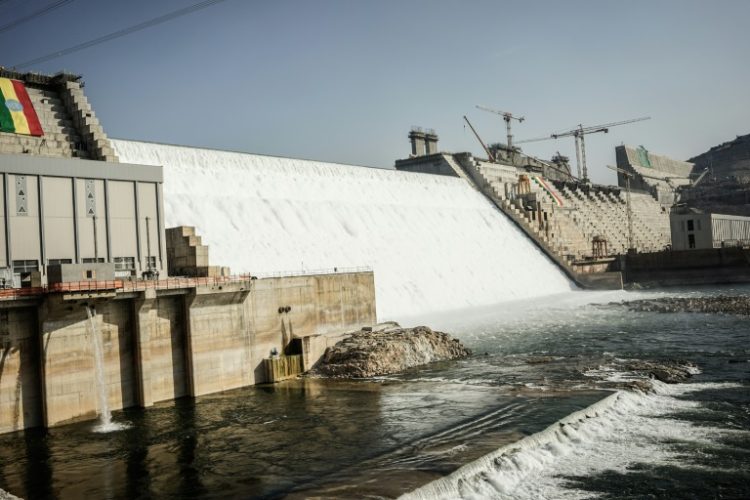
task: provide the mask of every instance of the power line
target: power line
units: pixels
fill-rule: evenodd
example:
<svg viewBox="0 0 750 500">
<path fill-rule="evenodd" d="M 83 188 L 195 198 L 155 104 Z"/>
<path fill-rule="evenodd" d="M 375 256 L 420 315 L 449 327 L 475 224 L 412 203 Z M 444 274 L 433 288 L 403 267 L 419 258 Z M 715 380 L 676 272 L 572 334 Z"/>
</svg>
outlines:
<svg viewBox="0 0 750 500">
<path fill-rule="evenodd" d="M 16 68 L 23 68 L 51 60 L 95 46 L 133 33 L 151 27 L 164 23 L 171 20 L 194 12 L 225 1 L 227 0 L 207 0 L 193 5 L 140 23 L 88 41 L 37 58 L 10 66 Z"/>
<path fill-rule="evenodd" d="M 0 33 L 2 33 L 31 20 L 37 17 L 41 16 L 67 4 L 74 0 L 60 0 L 41 9 L 37 11 L 20 18 L 12 22 L 0 27 Z"/>
</svg>

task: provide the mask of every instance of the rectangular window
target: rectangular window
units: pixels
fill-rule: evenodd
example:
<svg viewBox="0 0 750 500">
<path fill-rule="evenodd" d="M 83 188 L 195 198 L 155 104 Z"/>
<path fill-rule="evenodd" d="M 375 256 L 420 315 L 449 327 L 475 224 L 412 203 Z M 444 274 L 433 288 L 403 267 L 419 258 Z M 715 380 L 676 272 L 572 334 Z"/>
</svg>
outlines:
<svg viewBox="0 0 750 500">
<path fill-rule="evenodd" d="M 48 265 L 72 264 L 72 259 L 48 259 Z"/>
<path fill-rule="evenodd" d="M 105 259 L 102 257 L 98 258 L 84 258 L 82 259 L 82 263 L 86 264 L 95 263 L 104 263 Z"/>
<path fill-rule="evenodd" d="M 135 257 L 114 257 L 113 261 L 116 271 L 134 270 L 136 269 L 135 264 Z"/>
<path fill-rule="evenodd" d="M 14 274 L 21 274 L 25 273 L 34 272 L 38 270 L 38 260 L 13 260 L 13 270 Z"/>
<path fill-rule="evenodd" d="M 694 231 L 694 221 L 691 219 L 687 221 L 687 227 L 688 231 Z"/>
<path fill-rule="evenodd" d="M 696 247 L 695 242 L 695 238 L 694 234 L 689 234 L 688 237 L 689 248 L 693 249 Z"/>
<path fill-rule="evenodd" d="M 150 256 L 152 257 L 147 257 L 146 261 L 147 265 L 147 269 L 155 270 L 157 268 L 156 263 L 156 257 L 154 256 Z"/>
<path fill-rule="evenodd" d="M 84 278 L 88 280 L 95 279 L 95 271 L 93 270 L 86 270 L 84 273 Z"/>
</svg>

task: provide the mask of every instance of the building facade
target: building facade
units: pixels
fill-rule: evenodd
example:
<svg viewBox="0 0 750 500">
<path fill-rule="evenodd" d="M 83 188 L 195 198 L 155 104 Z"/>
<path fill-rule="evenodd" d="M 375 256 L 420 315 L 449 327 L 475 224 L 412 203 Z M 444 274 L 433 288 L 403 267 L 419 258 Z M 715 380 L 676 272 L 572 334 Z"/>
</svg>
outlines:
<svg viewBox="0 0 750 500">
<path fill-rule="evenodd" d="M 701 213 L 694 211 L 688 211 L 684 213 L 671 213 L 670 218 L 670 223 L 672 239 L 672 250 L 706 249 L 732 247 L 750 247 L 750 217 L 744 217 L 731 215 L 710 213 Z"/>
<path fill-rule="evenodd" d="M 108 263 L 114 266 L 116 277 L 127 278 L 167 273 L 162 190 L 162 167 L 120 164 L 109 142 L 82 91 L 80 77 L 64 74 L 49 76 L 29 73 L 24 74 L 2 70 L 0 74 L 0 172 L 3 190 L 0 203 L 0 285 L 7 287 L 41 286 L 47 283 L 47 266 Z"/>
</svg>

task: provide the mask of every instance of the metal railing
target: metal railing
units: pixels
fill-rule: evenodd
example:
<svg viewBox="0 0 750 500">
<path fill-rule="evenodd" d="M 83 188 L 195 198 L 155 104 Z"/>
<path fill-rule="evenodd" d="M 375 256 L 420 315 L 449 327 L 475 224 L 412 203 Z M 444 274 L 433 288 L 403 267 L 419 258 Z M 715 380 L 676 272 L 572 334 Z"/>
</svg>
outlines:
<svg viewBox="0 0 750 500">
<path fill-rule="evenodd" d="M 327 268 L 294 270 L 284 271 L 262 272 L 253 275 L 259 278 L 273 278 L 282 277 L 305 276 L 327 274 L 337 274 L 361 272 L 372 272 L 373 268 L 370 266 L 360 266 L 358 267 L 339 267 Z"/>
<path fill-rule="evenodd" d="M 123 288 L 123 280 L 109 280 L 105 281 L 87 281 L 71 282 L 55 283 L 47 286 L 48 293 L 69 292 L 98 291 L 109 290 L 115 290 Z"/>
<path fill-rule="evenodd" d="M 0 299 L 14 299 L 26 297 L 30 297 L 42 295 L 48 292 L 46 287 L 29 287 L 25 288 L 12 288 L 0 289 Z"/>
<path fill-rule="evenodd" d="M 145 280 L 123 281 L 123 291 L 143 291 L 149 289 L 171 289 L 194 288 L 198 286 L 219 286 L 232 283 L 243 283 L 251 281 L 253 277 L 249 275 L 237 275 L 239 276 L 219 277 L 178 278 L 170 278 L 159 280 Z"/>
<path fill-rule="evenodd" d="M 160 290 L 194 288 L 201 286 L 219 286 L 235 283 L 247 283 L 258 278 L 271 278 L 359 272 L 372 272 L 372 267 L 350 267 L 346 268 L 337 268 L 271 272 L 254 275 L 246 274 L 224 277 L 200 277 L 194 278 L 186 277 L 170 278 L 158 280 L 126 280 L 120 279 L 101 281 L 94 280 L 73 282 L 55 283 L 44 287 L 0 289 L 0 299 L 11 299 L 44 295 L 50 293 L 90 292 L 103 291 L 120 291 L 127 292 L 144 291 L 150 289 Z"/>
</svg>

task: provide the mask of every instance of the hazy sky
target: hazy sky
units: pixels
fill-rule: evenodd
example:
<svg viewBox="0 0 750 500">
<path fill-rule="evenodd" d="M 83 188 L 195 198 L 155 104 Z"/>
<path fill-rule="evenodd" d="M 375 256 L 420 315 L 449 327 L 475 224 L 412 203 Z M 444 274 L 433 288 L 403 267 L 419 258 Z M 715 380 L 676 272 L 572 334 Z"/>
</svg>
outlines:
<svg viewBox="0 0 750 500">
<path fill-rule="evenodd" d="M 477 103 L 526 116 L 526 121 L 515 127 L 515 139 L 543 136 L 581 124 L 590 125 L 650 115 L 651 121 L 611 129 L 611 133 L 590 136 L 587 147 L 591 176 L 596 182 L 614 183 L 614 176 L 604 165 L 614 163 L 614 146 L 623 143 L 645 146 L 650 151 L 684 159 L 750 130 L 750 1 L 442 1 L 388 0 L 228 1 L 144 31 L 27 69 L 45 72 L 64 70 L 84 75 L 87 95 L 110 137 L 202 146 L 389 168 L 409 151 L 407 132 L 413 124 L 438 131 L 441 150 L 482 152 L 461 118 L 466 113 L 487 141 L 505 141 L 502 119 L 474 108 Z M 194 0 L 75 0 L 71 4 L 0 33 L 0 65 L 11 66 L 198 2 Z M 52 0 L 0 0 L 0 26 L 56 2 Z M 574 158 L 572 138 L 526 145 L 525 152 L 547 158 L 557 150 Z"/>
</svg>

